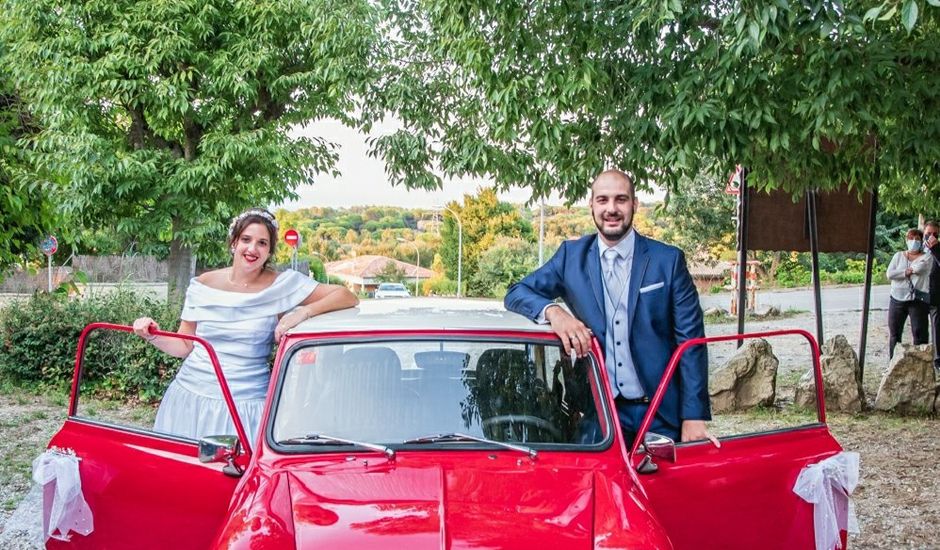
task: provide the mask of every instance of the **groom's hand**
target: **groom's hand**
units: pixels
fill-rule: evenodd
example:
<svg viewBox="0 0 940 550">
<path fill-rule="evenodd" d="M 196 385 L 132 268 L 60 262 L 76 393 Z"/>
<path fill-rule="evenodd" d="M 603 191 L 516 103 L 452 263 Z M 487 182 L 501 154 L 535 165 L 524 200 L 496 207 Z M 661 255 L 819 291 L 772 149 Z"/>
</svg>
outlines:
<svg viewBox="0 0 940 550">
<path fill-rule="evenodd" d="M 566 354 L 571 355 L 572 351 L 579 357 L 585 357 L 590 350 L 591 332 L 583 323 L 561 307 L 548 307 L 545 312 L 545 318 L 551 325 L 553 331 L 562 341 Z"/>
</svg>

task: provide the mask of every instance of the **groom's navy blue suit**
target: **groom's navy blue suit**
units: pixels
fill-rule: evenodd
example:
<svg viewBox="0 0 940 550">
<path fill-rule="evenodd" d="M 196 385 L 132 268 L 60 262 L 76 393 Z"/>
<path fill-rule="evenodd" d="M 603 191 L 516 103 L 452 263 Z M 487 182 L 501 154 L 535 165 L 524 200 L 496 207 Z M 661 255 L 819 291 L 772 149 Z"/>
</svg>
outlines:
<svg viewBox="0 0 940 550">
<path fill-rule="evenodd" d="M 704 335 L 703 318 L 696 289 L 687 268 L 684 255 L 679 249 L 637 234 L 631 272 L 627 313 L 631 355 L 641 384 L 647 397 L 652 397 L 673 352 L 681 342 Z M 507 309 L 536 320 L 546 306 L 556 298 L 562 298 L 573 314 L 591 330 L 603 347 L 607 330 L 603 284 L 596 234 L 565 242 L 548 262 L 509 289 L 504 301 Z M 707 351 L 704 346 L 696 346 L 685 353 L 657 412 L 660 420 L 679 431 L 682 420 L 710 420 L 710 407 L 707 383 Z M 634 432 L 639 426 L 623 426 Z"/>
</svg>

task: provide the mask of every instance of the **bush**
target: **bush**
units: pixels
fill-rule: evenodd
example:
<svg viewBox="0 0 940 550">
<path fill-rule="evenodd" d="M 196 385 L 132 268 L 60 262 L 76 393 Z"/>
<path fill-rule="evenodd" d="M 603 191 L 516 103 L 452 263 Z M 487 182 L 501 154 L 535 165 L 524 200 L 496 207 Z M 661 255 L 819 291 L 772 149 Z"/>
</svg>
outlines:
<svg viewBox="0 0 940 550">
<path fill-rule="evenodd" d="M 456 295 L 456 291 L 457 287 L 456 282 L 441 276 L 437 276 L 422 282 L 421 287 L 422 296 L 451 296 Z"/>
<path fill-rule="evenodd" d="M 180 306 L 140 296 L 128 290 L 120 290 L 112 294 L 85 299 L 71 299 L 63 294 L 37 293 L 27 300 L 10 304 L 0 310 L 0 376 L 15 382 L 37 383 L 44 386 L 63 387 L 70 383 L 74 369 L 76 348 L 80 334 L 86 325 L 97 321 L 128 325 L 136 318 L 145 315 L 153 317 L 164 330 L 175 330 L 178 323 Z M 179 360 L 163 353 L 137 337 L 113 331 L 96 331 L 89 339 L 84 361 L 83 390 L 110 397 L 152 400 L 160 397 L 178 369 Z"/>
<path fill-rule="evenodd" d="M 783 262 L 777 272 L 777 284 L 782 287 L 789 288 L 794 287 L 809 286 L 812 282 L 812 274 L 810 269 L 795 261 Z"/>
</svg>

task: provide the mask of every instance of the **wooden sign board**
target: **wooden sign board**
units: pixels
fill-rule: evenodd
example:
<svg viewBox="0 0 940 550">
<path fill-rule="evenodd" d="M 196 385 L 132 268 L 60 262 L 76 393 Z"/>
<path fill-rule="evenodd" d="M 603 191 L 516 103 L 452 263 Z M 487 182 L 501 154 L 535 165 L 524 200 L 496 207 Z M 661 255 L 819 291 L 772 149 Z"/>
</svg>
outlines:
<svg viewBox="0 0 940 550">
<path fill-rule="evenodd" d="M 805 192 L 795 203 L 791 194 L 782 191 L 760 192 L 748 188 L 748 246 L 749 250 L 810 252 L 809 211 Z M 867 253 L 867 247 L 872 196 L 870 192 L 859 193 L 845 189 L 830 191 L 821 191 L 816 194 L 819 252 L 848 252 Z"/>
</svg>

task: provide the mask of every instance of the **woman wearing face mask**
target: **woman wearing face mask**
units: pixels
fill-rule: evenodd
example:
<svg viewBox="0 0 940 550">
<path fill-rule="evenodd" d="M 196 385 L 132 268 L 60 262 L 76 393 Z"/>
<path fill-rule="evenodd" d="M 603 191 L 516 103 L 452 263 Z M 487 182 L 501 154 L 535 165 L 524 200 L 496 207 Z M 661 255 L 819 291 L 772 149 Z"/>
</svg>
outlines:
<svg viewBox="0 0 940 550">
<path fill-rule="evenodd" d="M 274 253 L 279 228 L 274 216 L 264 209 L 250 209 L 237 216 L 230 224 L 228 241 L 232 258 L 232 266 L 202 274 L 191 280 L 185 299 L 178 333 L 200 336 L 209 342 L 216 351 L 244 427 L 252 441 L 256 439 L 270 375 L 268 361 L 273 344 L 289 329 L 311 316 L 357 305 L 358 299 L 344 286 L 321 284 L 295 271 L 276 272 L 268 266 Z M 135 333 L 168 354 L 185 359 L 179 371 L 162 399 L 154 425 L 155 431 L 196 439 L 209 435 L 234 435 L 235 431 L 215 373 L 205 349 L 188 341 L 152 335 L 151 330 L 160 328 L 150 317 L 142 317 L 133 323 Z"/>
<path fill-rule="evenodd" d="M 928 291 L 931 264 L 929 255 L 923 251 L 923 234 L 918 228 L 907 231 L 906 250 L 895 253 L 887 269 L 887 276 L 891 283 L 888 319 L 889 337 L 889 360 L 893 355 L 894 349 L 899 342 L 906 320 L 910 316 L 913 341 L 915 345 L 928 343 L 928 324 L 929 304 L 916 298 L 915 290 L 924 293 Z"/>
</svg>

